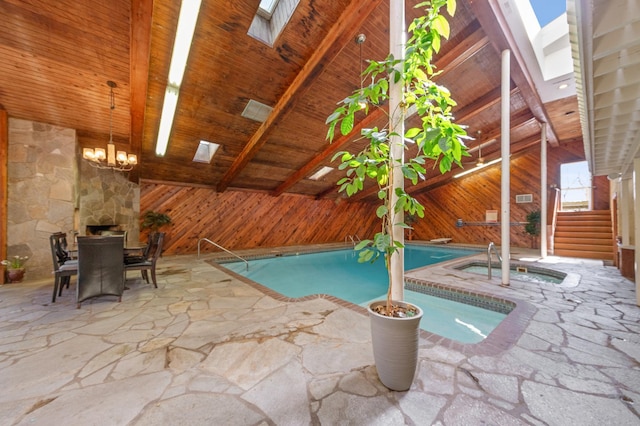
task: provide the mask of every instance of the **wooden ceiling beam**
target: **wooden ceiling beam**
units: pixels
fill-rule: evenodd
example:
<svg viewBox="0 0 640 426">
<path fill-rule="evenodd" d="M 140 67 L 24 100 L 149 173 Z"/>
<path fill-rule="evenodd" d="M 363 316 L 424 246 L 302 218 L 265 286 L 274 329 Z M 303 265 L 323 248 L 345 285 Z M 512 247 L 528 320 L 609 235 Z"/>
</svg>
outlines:
<svg viewBox="0 0 640 426">
<path fill-rule="evenodd" d="M 276 123 L 286 115 L 295 105 L 298 100 L 312 84 L 310 83 L 328 67 L 342 50 L 347 43 L 352 40 L 358 30 L 370 15 L 383 0 L 352 0 L 330 31 L 298 74 L 295 79 L 275 105 L 271 113 L 252 136 L 220 181 L 217 186 L 218 192 L 224 192 L 237 175 L 241 172 L 266 142 L 267 138 Z"/>
<path fill-rule="evenodd" d="M 524 110 L 511 117 L 510 123 L 512 133 L 515 129 L 528 125 L 537 120 L 528 110 Z M 443 174 L 437 173 L 439 174 L 427 178 L 423 181 L 407 189 L 408 192 L 423 192 L 423 188 L 430 188 L 434 181 L 434 180 L 438 182 L 443 179 L 447 181 L 452 179 L 452 173 L 447 173 Z M 361 201 L 376 194 L 379 188 L 373 186 L 363 190 L 351 197 L 355 201 Z M 483 143 L 490 140 L 500 138 L 500 127 L 487 133 L 482 135 Z M 512 143 L 510 148 L 513 154 L 517 146 L 517 143 Z M 534 138 L 540 139 L 540 135 L 533 135 Z"/>
<path fill-rule="evenodd" d="M 296 183 L 307 176 L 328 158 L 336 153 L 345 145 L 352 140 L 353 135 L 360 135 L 362 129 L 370 128 L 372 125 L 386 115 L 382 109 L 377 109 L 354 126 L 352 133 L 348 136 L 341 136 L 331 143 L 327 143 L 326 147 L 323 151 L 316 155 L 307 163 L 299 169 L 277 188 L 272 193 L 273 196 L 279 196 Z"/>
<path fill-rule="evenodd" d="M 131 0 L 130 43 L 131 43 L 130 58 L 130 152 L 136 155 L 140 164 L 141 160 L 142 144 L 147 94 L 151 44 L 151 31 L 153 12 L 153 0 Z M 136 183 L 139 179 L 139 165 L 129 172 L 129 180 Z"/>
<path fill-rule="evenodd" d="M 464 123 L 469 121 L 479 114 L 493 106 L 499 104 L 501 101 L 501 88 L 499 87 L 492 90 L 454 113 L 457 122 Z M 510 93 L 511 97 L 518 93 L 519 89 L 514 85 L 512 85 Z"/>
<path fill-rule="evenodd" d="M 449 69 L 457 67 L 477 53 L 484 47 L 489 44 L 489 39 L 481 28 L 478 28 L 461 42 L 456 45 L 444 55 L 436 61 L 436 68 L 446 73 Z M 473 23 L 467 26 L 467 28 L 474 26 L 479 27 L 478 21 L 474 21 Z"/>
<path fill-rule="evenodd" d="M 436 69 L 441 70 L 440 74 L 434 77 L 435 81 L 473 56 L 489 43 L 488 39 L 480 28 L 478 22 L 474 21 L 466 27 L 469 28 L 477 28 L 468 37 L 436 61 Z M 349 138 L 341 137 L 335 141 L 292 175 L 273 192 L 273 196 L 279 196 L 298 182 L 306 177 L 317 167 L 349 141 Z M 371 123 L 375 122 L 382 117 L 383 113 L 381 110 L 375 110 L 360 123 L 356 126 L 354 134 L 360 134 L 360 130 L 367 127 Z M 478 104 L 477 108 L 487 108 L 492 105 Z M 316 197 L 321 198 L 327 195 L 323 192 Z M 334 192 L 332 188 L 328 193 Z"/>
<path fill-rule="evenodd" d="M 512 151 L 510 157 L 511 160 L 526 154 L 533 149 L 539 146 L 540 140 L 540 136 L 533 135 L 514 143 L 511 145 Z M 424 193 L 445 185 L 453 180 L 453 174 L 438 175 L 435 179 L 430 180 L 428 185 L 425 185 L 418 188 L 417 187 L 413 187 L 408 190 L 414 197 L 421 193 Z M 500 162 L 495 164 L 488 167 L 499 167 Z M 491 161 L 491 158 L 485 158 L 485 161 Z M 467 175 L 471 176 L 472 174 Z"/>
<path fill-rule="evenodd" d="M 508 49 L 515 60 L 511 60 L 511 77 L 520 90 L 528 106 L 540 123 L 548 123 L 548 141 L 553 147 L 558 147 L 558 138 L 543 103 L 538 94 L 532 78 L 527 69 L 526 64 L 519 50 L 504 16 L 499 7 L 497 0 L 469 0 L 470 7 L 498 53 Z"/>
</svg>

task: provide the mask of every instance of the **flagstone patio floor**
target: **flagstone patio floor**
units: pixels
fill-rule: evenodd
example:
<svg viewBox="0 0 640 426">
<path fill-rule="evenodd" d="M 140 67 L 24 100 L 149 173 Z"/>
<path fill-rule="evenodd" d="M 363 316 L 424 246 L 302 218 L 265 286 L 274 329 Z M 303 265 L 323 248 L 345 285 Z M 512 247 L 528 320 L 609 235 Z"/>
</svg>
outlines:
<svg viewBox="0 0 640 426">
<path fill-rule="evenodd" d="M 56 303 L 51 304 L 52 279 L 0 285 L 0 423 L 4 425 L 348 425 L 640 425 L 640 309 L 636 304 L 634 283 L 622 277 L 617 269 L 597 261 L 551 257 L 531 263 L 581 276 L 576 286 L 525 283 L 513 280 L 508 288 L 499 287 L 500 276 L 492 279 L 440 265 L 408 274 L 415 279 L 446 284 L 510 299 L 526 309 L 512 317 L 484 343 L 463 345 L 423 332 L 420 341 L 418 368 L 412 388 L 406 392 L 389 391 L 378 380 L 372 354 L 368 318 L 362 309 L 324 296 L 294 301 L 263 291 L 195 256 L 165 256 L 158 262 L 158 290 L 145 283 L 132 271 L 121 304 L 112 297 L 101 297 L 75 306 L 75 278 Z"/>
</svg>

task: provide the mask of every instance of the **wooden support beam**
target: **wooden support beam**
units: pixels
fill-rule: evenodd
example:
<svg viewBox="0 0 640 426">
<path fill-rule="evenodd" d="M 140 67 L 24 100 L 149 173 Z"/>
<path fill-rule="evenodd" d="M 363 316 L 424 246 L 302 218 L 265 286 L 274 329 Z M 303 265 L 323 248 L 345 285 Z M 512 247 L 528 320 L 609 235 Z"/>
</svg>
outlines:
<svg viewBox="0 0 640 426">
<path fill-rule="evenodd" d="M 446 72 L 451 69 L 459 66 L 478 52 L 484 47 L 489 44 L 489 39 L 481 28 L 477 28 L 469 37 L 467 37 L 436 61 L 436 69 Z M 478 22 L 475 21 L 467 27 L 467 28 L 473 25 L 479 26 Z M 437 80 L 437 76 L 433 80 Z"/>
<path fill-rule="evenodd" d="M 344 11 L 336 23 L 331 29 L 323 41 L 300 71 L 293 82 L 278 101 L 266 121 L 262 123 L 246 144 L 244 148 L 221 179 L 217 187 L 218 192 L 224 192 L 235 178 L 251 160 L 266 142 L 275 124 L 285 116 L 294 107 L 296 103 L 311 85 L 310 83 L 336 58 L 344 46 L 354 38 L 355 34 L 366 20 L 371 12 L 380 4 L 381 0 L 353 0 Z"/>
<path fill-rule="evenodd" d="M 431 189 L 434 182 L 447 182 L 451 180 L 455 172 L 450 172 L 443 175 L 438 172 L 427 177 L 424 181 L 420 182 L 416 185 L 407 188 L 407 192 L 411 193 L 418 192 L 425 192 L 424 188 Z M 536 118 L 532 116 L 529 110 L 524 110 L 511 117 L 511 132 L 523 126 L 529 125 L 533 122 L 537 122 Z M 378 189 L 376 186 L 372 186 L 359 192 L 350 198 L 354 201 L 361 201 L 376 194 Z M 500 128 L 497 128 L 492 131 L 485 134 L 482 137 L 484 141 L 500 138 Z M 512 152 L 516 152 L 520 145 L 513 144 Z M 533 140 L 540 141 L 540 134 L 532 136 Z M 489 151 L 483 151 L 485 161 Z"/>
<path fill-rule="evenodd" d="M 382 119 L 387 117 L 383 110 L 379 109 L 371 113 L 356 125 L 355 125 L 350 137 L 341 136 L 332 142 L 331 144 L 327 143 L 326 148 L 292 175 L 275 190 L 272 195 L 279 196 L 296 183 L 307 176 L 328 158 L 336 153 L 346 144 L 347 144 L 355 134 L 358 138 L 362 129 L 369 128 Z"/>
<path fill-rule="evenodd" d="M 130 38 L 131 42 L 130 59 L 130 147 L 129 151 L 138 157 L 138 165 L 129 174 L 129 180 L 136 183 L 139 179 L 139 169 L 141 161 L 142 143 L 147 93 L 150 58 L 151 36 L 151 29 L 153 13 L 153 0 L 131 0 L 131 17 Z"/>
<path fill-rule="evenodd" d="M 528 106 L 539 122 L 548 124 L 548 141 L 553 147 L 558 147 L 558 138 L 543 103 L 538 94 L 532 78 L 527 69 L 526 64 L 519 50 L 504 16 L 499 7 L 497 0 L 469 0 L 471 9 L 483 28 L 498 53 L 506 49 L 510 50 L 515 60 L 511 62 L 511 77 L 520 90 Z"/>
<path fill-rule="evenodd" d="M 437 60 L 436 64 L 436 68 L 442 72 L 433 78 L 436 81 L 447 73 L 473 56 L 489 43 L 488 39 L 480 28 L 478 21 L 474 21 L 466 27 L 472 34 L 457 45 L 450 51 Z M 338 139 L 320 153 L 315 156 L 307 163 L 280 185 L 273 193 L 274 196 L 279 196 L 306 176 L 349 141 L 343 137 Z M 361 122 L 357 125 L 355 134 L 360 134 L 360 129 L 370 127 L 370 123 L 375 122 L 381 118 L 384 114 L 379 110 L 375 110 Z M 474 105 L 481 111 L 491 106 L 480 103 Z M 333 192 L 333 188 L 316 196 L 320 199 Z"/>
<path fill-rule="evenodd" d="M 535 136 L 535 135 L 511 144 L 512 153 L 510 159 L 512 160 L 526 154 L 530 151 L 536 148 L 539 148 L 540 139 L 540 135 Z M 419 187 L 420 184 L 412 187 L 409 191 L 414 197 L 419 194 L 428 192 L 436 188 L 446 185 L 453 180 L 453 173 L 446 173 L 448 174 L 438 176 L 435 178 L 428 181 L 428 184 Z M 489 166 L 490 167 L 499 167 L 500 163 Z M 471 174 L 464 177 L 471 176 L 473 175 Z M 491 161 L 490 157 L 487 161 Z"/>
<path fill-rule="evenodd" d="M 8 138 L 8 115 L 6 110 L 0 104 L 0 259 L 7 259 L 7 232 L 8 210 L 8 147 L 9 143 Z M 0 283 L 5 283 L 5 274 L 1 273 Z"/>
<path fill-rule="evenodd" d="M 499 104 L 501 100 L 501 88 L 497 87 L 476 100 L 457 111 L 455 111 L 456 122 L 465 123 L 469 121 L 479 114 L 493 106 Z M 513 96 L 519 92 L 519 89 L 514 85 L 511 90 L 510 95 Z"/>
</svg>

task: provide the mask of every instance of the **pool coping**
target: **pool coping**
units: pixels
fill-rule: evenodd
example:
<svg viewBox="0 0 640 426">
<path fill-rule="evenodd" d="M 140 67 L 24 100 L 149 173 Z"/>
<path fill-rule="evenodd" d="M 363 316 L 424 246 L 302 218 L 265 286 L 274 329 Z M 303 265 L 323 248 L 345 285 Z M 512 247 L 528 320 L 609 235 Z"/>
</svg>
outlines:
<svg viewBox="0 0 640 426">
<path fill-rule="evenodd" d="M 462 353 L 468 356 L 477 355 L 492 356 L 500 353 L 512 347 L 519 339 L 538 309 L 529 302 L 517 299 L 475 290 L 471 291 L 453 286 L 413 277 L 405 277 L 405 283 L 429 286 L 438 289 L 454 292 L 464 296 L 473 296 L 485 298 L 491 301 L 515 306 L 490 334 L 480 342 L 474 343 L 463 343 L 420 329 L 420 337 L 427 341 Z M 369 315 L 366 308 L 328 294 L 316 294 L 295 298 L 285 296 L 261 284 L 247 278 L 223 266 L 220 262 L 225 262 L 238 259 L 228 255 L 219 255 L 206 260 L 207 263 L 272 298 L 285 303 L 294 303 L 321 298 L 332 302 L 340 306 L 367 316 Z M 255 259 L 269 257 L 277 257 L 287 254 L 293 254 L 314 253 L 349 248 L 352 244 L 334 244 L 298 247 L 286 247 L 262 250 L 253 254 L 245 254 L 244 259 Z M 418 269 L 425 269 L 436 266 L 450 267 L 451 263 L 476 256 L 476 254 L 462 258 Z M 457 248 L 453 245 L 446 245 L 450 248 Z M 466 250 L 470 247 L 458 247 Z"/>
</svg>

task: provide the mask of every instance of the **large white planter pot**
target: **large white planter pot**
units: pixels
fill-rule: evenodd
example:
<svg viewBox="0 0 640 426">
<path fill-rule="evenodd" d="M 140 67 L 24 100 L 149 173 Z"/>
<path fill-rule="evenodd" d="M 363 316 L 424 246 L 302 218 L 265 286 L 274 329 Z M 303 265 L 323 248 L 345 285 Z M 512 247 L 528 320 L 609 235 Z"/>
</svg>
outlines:
<svg viewBox="0 0 640 426">
<path fill-rule="evenodd" d="M 379 378 L 383 385 L 392 390 L 404 391 L 409 389 L 413 381 L 417 365 L 419 338 L 419 324 L 424 312 L 418 306 L 418 314 L 412 317 L 404 318 L 387 317 L 376 313 L 372 308 L 378 305 L 384 305 L 387 301 L 377 301 L 371 303 L 368 308 L 371 325 L 374 358 Z M 403 302 L 393 302 L 401 306 L 407 305 Z"/>
</svg>

